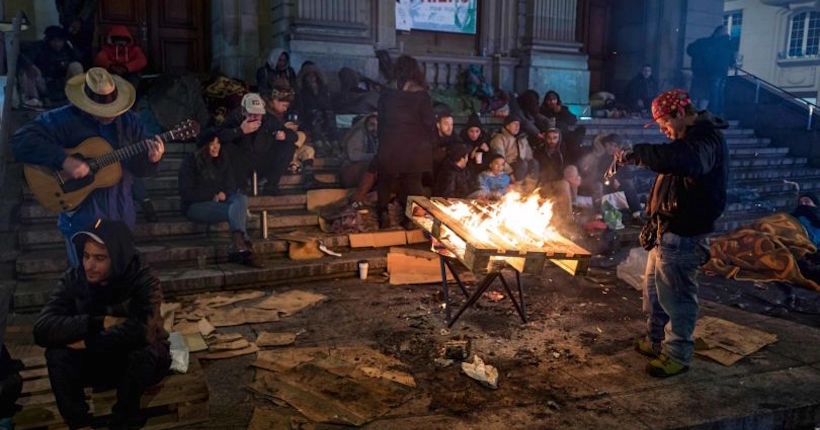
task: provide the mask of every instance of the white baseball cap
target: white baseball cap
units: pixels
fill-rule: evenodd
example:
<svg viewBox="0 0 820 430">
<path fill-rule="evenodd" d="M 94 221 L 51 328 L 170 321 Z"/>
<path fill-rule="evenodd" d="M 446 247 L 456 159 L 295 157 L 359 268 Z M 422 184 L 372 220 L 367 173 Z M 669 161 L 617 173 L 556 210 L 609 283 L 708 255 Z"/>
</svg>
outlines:
<svg viewBox="0 0 820 430">
<path fill-rule="evenodd" d="M 265 114 L 266 112 L 264 101 L 258 93 L 247 93 L 242 97 L 241 105 L 247 113 L 254 114 Z"/>
</svg>

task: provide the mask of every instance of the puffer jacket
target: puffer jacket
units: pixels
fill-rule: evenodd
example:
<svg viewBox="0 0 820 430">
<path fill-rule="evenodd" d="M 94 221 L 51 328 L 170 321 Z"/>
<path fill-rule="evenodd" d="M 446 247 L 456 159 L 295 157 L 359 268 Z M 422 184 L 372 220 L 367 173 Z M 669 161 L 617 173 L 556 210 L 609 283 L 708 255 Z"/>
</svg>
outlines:
<svg viewBox="0 0 820 430">
<path fill-rule="evenodd" d="M 147 59 L 141 48 L 135 44 L 132 36 L 126 27 L 120 25 L 116 25 L 111 28 L 106 42 L 95 57 L 94 65 L 98 67 L 108 68 L 115 65 L 124 66 L 130 73 L 137 73 L 143 70 L 147 64 Z M 123 45 L 115 44 L 113 40 L 114 37 L 127 38 L 129 43 Z"/>
<path fill-rule="evenodd" d="M 699 114 L 694 124 L 687 128 L 683 138 L 675 140 L 667 144 L 636 144 L 627 160 L 641 166 L 646 167 L 658 173 L 647 203 L 647 216 L 659 218 L 664 230 L 687 237 L 710 233 L 714 231 L 714 222 L 725 210 L 729 164 L 729 150 L 725 139 L 721 130 L 729 127 L 726 122 L 704 111 Z"/>
</svg>

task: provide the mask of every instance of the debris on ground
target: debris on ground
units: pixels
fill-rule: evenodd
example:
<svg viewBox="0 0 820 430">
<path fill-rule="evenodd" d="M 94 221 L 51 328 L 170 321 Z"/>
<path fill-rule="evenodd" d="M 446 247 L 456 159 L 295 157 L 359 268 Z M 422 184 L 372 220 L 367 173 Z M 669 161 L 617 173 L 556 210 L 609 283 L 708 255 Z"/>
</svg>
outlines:
<svg viewBox="0 0 820 430">
<path fill-rule="evenodd" d="M 498 370 L 494 367 L 485 363 L 478 355 L 474 355 L 473 361 L 472 363 L 462 362 L 461 367 L 466 375 L 478 381 L 483 385 L 489 388 L 496 389 L 498 388 Z"/>
<path fill-rule="evenodd" d="M 695 340 L 695 354 L 710 358 L 726 366 L 730 366 L 745 357 L 778 340 L 776 335 L 721 319 L 716 317 L 704 316 L 698 319 L 693 336 Z"/>
</svg>

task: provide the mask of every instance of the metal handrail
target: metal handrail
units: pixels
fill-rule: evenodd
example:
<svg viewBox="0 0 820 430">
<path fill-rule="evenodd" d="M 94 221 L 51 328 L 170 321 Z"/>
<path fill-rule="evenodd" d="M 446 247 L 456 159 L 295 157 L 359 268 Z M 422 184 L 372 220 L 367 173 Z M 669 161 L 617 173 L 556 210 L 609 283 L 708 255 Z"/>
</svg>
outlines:
<svg viewBox="0 0 820 430">
<path fill-rule="evenodd" d="M 820 106 L 804 100 L 800 97 L 739 67 L 734 67 L 735 71 L 734 75 L 738 77 L 738 72 L 742 72 L 745 76 L 754 80 L 756 86 L 755 91 L 755 104 L 759 103 L 759 98 L 761 83 L 766 85 L 768 88 L 789 101 L 808 110 L 807 123 L 806 129 L 811 130 L 813 123 L 813 117 L 816 113 L 820 113 Z"/>
</svg>

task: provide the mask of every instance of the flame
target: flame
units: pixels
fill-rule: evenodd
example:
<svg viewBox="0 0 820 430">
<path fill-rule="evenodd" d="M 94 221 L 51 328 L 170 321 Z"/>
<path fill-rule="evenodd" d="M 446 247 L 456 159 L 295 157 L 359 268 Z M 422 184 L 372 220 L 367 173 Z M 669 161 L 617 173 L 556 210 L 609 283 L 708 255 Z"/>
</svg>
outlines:
<svg viewBox="0 0 820 430">
<path fill-rule="evenodd" d="M 553 214 L 552 209 L 553 203 L 540 197 L 537 192 L 524 196 L 517 192 L 512 191 L 504 195 L 500 201 L 488 203 L 453 201 L 447 206 L 436 204 L 440 209 L 455 219 L 476 239 L 487 244 L 491 244 L 500 248 L 524 250 L 544 247 L 545 243 L 562 237 L 550 224 Z M 450 241 L 455 240 L 454 235 L 450 235 Z"/>
</svg>

